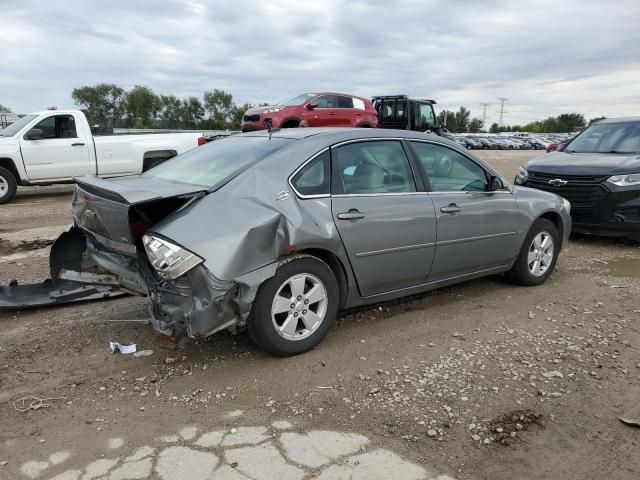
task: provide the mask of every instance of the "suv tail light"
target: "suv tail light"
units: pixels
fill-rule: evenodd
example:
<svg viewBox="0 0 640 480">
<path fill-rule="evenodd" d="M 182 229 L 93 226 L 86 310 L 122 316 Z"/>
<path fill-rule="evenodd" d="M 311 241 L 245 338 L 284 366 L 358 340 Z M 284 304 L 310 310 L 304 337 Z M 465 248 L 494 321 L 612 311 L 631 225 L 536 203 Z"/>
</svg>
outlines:
<svg viewBox="0 0 640 480">
<path fill-rule="evenodd" d="M 207 142 L 206 138 L 203 136 L 202 136 L 198 138 L 197 141 L 198 146 L 201 146 L 206 144 Z"/>
</svg>

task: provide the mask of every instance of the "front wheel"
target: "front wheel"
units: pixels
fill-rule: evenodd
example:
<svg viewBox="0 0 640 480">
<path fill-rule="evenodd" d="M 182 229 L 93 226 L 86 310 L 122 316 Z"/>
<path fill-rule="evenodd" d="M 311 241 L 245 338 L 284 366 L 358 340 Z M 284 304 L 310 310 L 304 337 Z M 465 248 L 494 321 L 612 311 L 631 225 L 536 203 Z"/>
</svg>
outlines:
<svg viewBox="0 0 640 480">
<path fill-rule="evenodd" d="M 336 278 L 329 266 L 318 258 L 308 255 L 297 255 L 286 260 L 278 267 L 275 276 L 263 283 L 257 293 L 252 308 L 248 326 L 249 335 L 256 344 L 276 356 L 291 356 L 305 352 L 315 347 L 327 334 L 337 314 L 339 294 Z"/>
<path fill-rule="evenodd" d="M 0 167 L 0 204 L 4 204 L 9 202 L 15 197 L 17 189 L 17 182 L 15 176 L 8 170 L 4 168 Z"/>
<path fill-rule="evenodd" d="M 527 286 L 532 286 L 542 284 L 550 275 L 553 271 L 555 267 L 560 247 L 560 240 L 557 227 L 550 221 L 545 219 L 538 219 L 532 226 L 526 237 L 517 259 L 510 271 L 506 274 L 515 283 Z"/>
</svg>

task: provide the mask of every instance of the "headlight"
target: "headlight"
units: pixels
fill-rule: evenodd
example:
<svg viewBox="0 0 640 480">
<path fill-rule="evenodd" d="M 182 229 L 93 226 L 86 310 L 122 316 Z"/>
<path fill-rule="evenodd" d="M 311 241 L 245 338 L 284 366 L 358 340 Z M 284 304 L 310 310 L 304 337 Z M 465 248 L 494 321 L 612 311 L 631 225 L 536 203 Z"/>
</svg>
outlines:
<svg viewBox="0 0 640 480">
<path fill-rule="evenodd" d="M 571 211 L 571 204 L 567 199 L 563 198 L 563 202 L 564 208 L 567 212 L 568 213 L 572 212 Z"/>
<path fill-rule="evenodd" d="M 627 186 L 640 185 L 640 173 L 635 174 L 623 175 L 618 175 L 612 176 L 607 179 L 608 182 L 618 186 L 623 186 L 621 187 Z"/>
<path fill-rule="evenodd" d="M 518 172 L 516 176 L 516 183 L 520 184 L 524 184 L 527 181 L 528 177 L 528 172 L 524 167 L 520 167 Z"/>
<path fill-rule="evenodd" d="M 269 108 L 265 110 L 264 109 L 264 113 L 276 113 L 283 109 L 281 108 Z"/>
<path fill-rule="evenodd" d="M 164 239 L 151 235 L 143 235 L 143 242 L 147 255 L 152 265 L 158 272 L 161 276 L 176 279 L 185 273 L 204 261 L 204 260 L 193 253 Z"/>
</svg>

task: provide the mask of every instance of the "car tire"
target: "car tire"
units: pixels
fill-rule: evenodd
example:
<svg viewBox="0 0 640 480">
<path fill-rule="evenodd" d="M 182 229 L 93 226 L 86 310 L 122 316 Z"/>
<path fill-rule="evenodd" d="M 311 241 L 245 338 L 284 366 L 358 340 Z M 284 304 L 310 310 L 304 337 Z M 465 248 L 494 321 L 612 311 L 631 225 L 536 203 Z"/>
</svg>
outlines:
<svg viewBox="0 0 640 480">
<path fill-rule="evenodd" d="M 299 254 L 284 260 L 279 266 L 274 276 L 263 283 L 259 288 L 253 303 L 248 323 L 249 336 L 258 346 L 276 356 L 285 357 L 303 353 L 317 346 L 329 331 L 337 315 L 339 298 L 339 291 L 336 278 L 332 270 L 326 263 L 314 256 Z"/>
<path fill-rule="evenodd" d="M 557 228 L 551 221 L 544 219 L 538 219 L 531 227 L 524 241 L 518 256 L 512 268 L 507 273 L 507 277 L 513 282 L 520 285 L 529 286 L 541 285 L 551 274 L 555 267 L 561 243 L 560 236 Z M 550 240 L 551 244 L 546 243 Z"/>
<path fill-rule="evenodd" d="M 4 204 L 10 202 L 15 197 L 17 190 L 17 182 L 15 176 L 8 170 L 4 168 L 0 167 L 0 204 Z"/>
</svg>

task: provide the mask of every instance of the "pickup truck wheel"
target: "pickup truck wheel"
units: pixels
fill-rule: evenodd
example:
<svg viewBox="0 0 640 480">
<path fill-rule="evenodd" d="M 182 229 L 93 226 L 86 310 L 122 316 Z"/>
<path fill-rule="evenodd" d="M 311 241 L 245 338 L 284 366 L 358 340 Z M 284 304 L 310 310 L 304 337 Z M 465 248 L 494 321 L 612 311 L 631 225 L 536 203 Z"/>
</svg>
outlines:
<svg viewBox="0 0 640 480">
<path fill-rule="evenodd" d="M 254 343 L 276 356 L 291 356 L 305 352 L 315 347 L 325 337 L 334 321 L 338 310 L 339 293 L 336 279 L 330 267 L 320 259 L 309 255 L 296 255 L 284 261 L 278 268 L 275 275 L 260 286 L 255 298 L 248 324 L 249 334 Z"/>
<path fill-rule="evenodd" d="M 8 170 L 4 168 L 0 167 L 0 204 L 4 204 L 9 202 L 15 197 L 17 189 L 17 183 L 15 178 L 13 174 Z"/>
<path fill-rule="evenodd" d="M 538 219 L 532 226 L 527 235 L 521 249 L 518 257 L 512 268 L 507 274 L 508 278 L 515 283 L 526 286 L 533 286 L 541 284 L 550 276 L 555 267 L 561 243 L 557 227 L 551 221 L 544 219 Z"/>
</svg>

